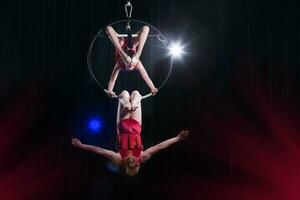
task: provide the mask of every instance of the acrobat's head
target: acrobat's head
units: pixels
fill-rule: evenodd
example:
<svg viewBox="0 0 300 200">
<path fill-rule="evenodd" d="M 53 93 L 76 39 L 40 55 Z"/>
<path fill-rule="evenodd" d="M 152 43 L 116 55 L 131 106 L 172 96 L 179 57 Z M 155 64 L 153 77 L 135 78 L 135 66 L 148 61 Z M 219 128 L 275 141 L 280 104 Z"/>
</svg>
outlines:
<svg viewBox="0 0 300 200">
<path fill-rule="evenodd" d="M 140 164 L 139 159 L 133 156 L 131 156 L 127 157 L 124 161 L 124 164 L 126 172 L 129 176 L 133 176 L 137 175 L 140 167 Z"/>
</svg>

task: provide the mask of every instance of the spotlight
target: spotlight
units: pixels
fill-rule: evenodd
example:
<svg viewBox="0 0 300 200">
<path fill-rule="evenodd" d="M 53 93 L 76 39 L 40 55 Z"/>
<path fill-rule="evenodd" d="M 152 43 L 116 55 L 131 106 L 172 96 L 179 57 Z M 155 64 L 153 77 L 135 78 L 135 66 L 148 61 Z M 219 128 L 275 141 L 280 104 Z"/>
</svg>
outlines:
<svg viewBox="0 0 300 200">
<path fill-rule="evenodd" d="M 97 119 L 93 118 L 95 119 L 90 119 L 90 121 L 88 123 L 88 127 L 92 133 L 96 133 L 100 132 L 103 127 L 102 120 L 98 119 Z"/>
<path fill-rule="evenodd" d="M 182 57 L 180 56 L 184 53 L 183 48 L 179 43 L 172 43 L 169 49 L 170 56 L 171 55 L 175 57 Z"/>
</svg>

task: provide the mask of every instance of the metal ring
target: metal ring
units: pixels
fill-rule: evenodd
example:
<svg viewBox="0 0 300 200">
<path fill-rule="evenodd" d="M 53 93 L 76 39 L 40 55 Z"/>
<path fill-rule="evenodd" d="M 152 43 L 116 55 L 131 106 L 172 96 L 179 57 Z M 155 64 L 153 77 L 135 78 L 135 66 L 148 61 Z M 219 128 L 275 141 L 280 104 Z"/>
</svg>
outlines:
<svg viewBox="0 0 300 200">
<path fill-rule="evenodd" d="M 97 34 L 93 38 L 88 50 L 87 55 L 87 64 L 90 76 L 102 90 L 106 93 L 107 93 L 107 91 L 100 83 L 97 79 L 93 71 L 90 59 L 91 59 L 91 55 L 93 46 L 96 40 L 104 31 L 104 29 L 100 29 Z M 152 25 L 146 22 L 139 20 L 132 19 L 131 21 L 147 25 L 160 34 L 154 36 L 160 41 L 163 42 L 166 47 L 168 44 L 167 38 L 155 27 Z M 160 85 L 158 88 L 159 91 L 164 85 L 165 85 L 169 78 L 173 67 L 173 61 L 172 57 L 170 57 L 171 61 L 169 67 L 169 69 L 167 75 L 164 80 Z M 108 26 L 112 26 L 119 23 L 123 22 L 127 22 L 127 20 L 119 20 L 106 25 Z M 148 94 L 142 96 L 142 99 L 145 99 L 151 96 L 153 96 L 152 93 L 148 93 Z M 113 97 L 116 98 L 118 97 Z"/>
</svg>

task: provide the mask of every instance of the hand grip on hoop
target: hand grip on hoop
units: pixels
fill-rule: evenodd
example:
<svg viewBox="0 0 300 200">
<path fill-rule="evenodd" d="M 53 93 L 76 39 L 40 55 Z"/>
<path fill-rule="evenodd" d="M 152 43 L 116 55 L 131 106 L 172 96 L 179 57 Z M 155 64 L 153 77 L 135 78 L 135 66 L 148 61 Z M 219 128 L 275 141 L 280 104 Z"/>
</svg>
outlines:
<svg viewBox="0 0 300 200">
<path fill-rule="evenodd" d="M 118 97 L 115 93 L 112 97 L 110 94 L 108 90 L 104 89 L 105 93 L 111 98 L 118 98 Z"/>
</svg>

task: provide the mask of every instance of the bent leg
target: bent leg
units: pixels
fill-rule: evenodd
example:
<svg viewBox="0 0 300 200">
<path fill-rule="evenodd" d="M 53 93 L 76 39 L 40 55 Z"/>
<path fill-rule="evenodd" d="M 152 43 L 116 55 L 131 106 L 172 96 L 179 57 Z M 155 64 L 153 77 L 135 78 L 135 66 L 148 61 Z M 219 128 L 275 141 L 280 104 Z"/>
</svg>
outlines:
<svg viewBox="0 0 300 200">
<path fill-rule="evenodd" d="M 130 111 L 131 107 L 130 100 L 130 96 L 128 92 L 124 90 L 124 92 L 123 90 L 119 96 L 119 99 L 117 115 L 116 124 L 118 125 L 121 120 L 126 119 L 130 117 Z"/>
<path fill-rule="evenodd" d="M 122 47 L 119 40 L 118 35 L 118 33 L 114 30 L 112 26 L 107 26 L 106 28 L 106 32 L 108 35 L 111 41 L 117 50 L 119 52 L 120 52 L 122 57 L 126 57 L 127 56 L 123 49 L 122 48 Z"/>
<path fill-rule="evenodd" d="M 142 97 L 138 91 L 136 90 L 134 91 L 133 91 L 130 98 L 132 109 L 131 113 L 130 114 L 130 118 L 134 119 L 140 123 L 141 126 L 142 124 L 142 112 L 141 103 Z"/>
<path fill-rule="evenodd" d="M 124 108 L 130 110 L 131 110 L 130 96 L 128 92 L 129 91 L 124 90 L 120 93 L 119 98 L 119 104 L 120 102 L 123 107 Z"/>
<path fill-rule="evenodd" d="M 135 56 L 138 60 L 140 56 L 141 56 L 142 52 L 143 49 L 149 33 L 149 29 L 150 30 L 148 26 L 143 26 L 138 32 L 137 42 L 136 39 L 134 42 L 134 46 L 137 46 L 138 45 L 136 54 L 135 55 Z"/>
</svg>

